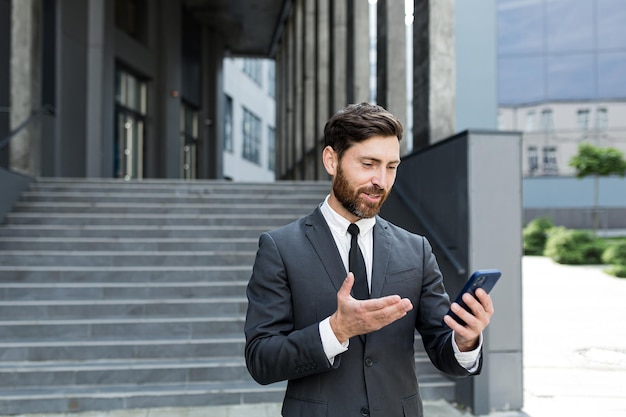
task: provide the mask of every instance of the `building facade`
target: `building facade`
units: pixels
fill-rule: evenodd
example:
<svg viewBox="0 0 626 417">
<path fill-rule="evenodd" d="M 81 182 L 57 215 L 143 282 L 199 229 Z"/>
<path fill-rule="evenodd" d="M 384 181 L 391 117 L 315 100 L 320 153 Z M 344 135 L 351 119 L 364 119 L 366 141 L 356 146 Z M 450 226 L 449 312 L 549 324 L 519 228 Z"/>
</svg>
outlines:
<svg viewBox="0 0 626 417">
<path fill-rule="evenodd" d="M 224 63 L 224 86 L 225 104 L 224 115 L 223 168 L 224 178 L 237 181 L 273 181 L 275 177 L 275 138 L 276 134 L 275 121 L 275 65 L 273 60 L 249 58 L 225 58 Z"/>
<path fill-rule="evenodd" d="M 498 0 L 498 55 L 499 129 L 523 131 L 523 166 L 525 176 L 559 175 L 570 176 L 575 173 L 568 163 L 577 150 L 577 145 L 585 140 L 602 147 L 611 146 L 626 152 L 626 84 L 622 81 L 626 70 L 626 8 L 621 0 L 532 0 L 526 1 Z"/>
</svg>

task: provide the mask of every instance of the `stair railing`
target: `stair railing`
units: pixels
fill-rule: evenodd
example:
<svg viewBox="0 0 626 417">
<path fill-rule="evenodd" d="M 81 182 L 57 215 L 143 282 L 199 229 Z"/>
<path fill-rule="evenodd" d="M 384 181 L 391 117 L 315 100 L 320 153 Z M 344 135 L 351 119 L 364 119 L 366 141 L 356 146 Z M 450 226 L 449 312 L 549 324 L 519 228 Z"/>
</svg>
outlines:
<svg viewBox="0 0 626 417">
<path fill-rule="evenodd" d="M 32 112 L 30 116 L 13 130 L 3 137 L 0 141 L 0 151 L 7 147 L 12 138 L 14 137 L 29 125 L 41 116 L 43 115 L 50 116 L 55 116 L 55 110 L 53 106 L 49 104 L 45 104 L 38 109 Z M 7 108 L 2 108 L 1 110 L 4 112 L 8 112 L 10 110 Z"/>
<path fill-rule="evenodd" d="M 436 232 L 434 228 L 415 207 L 415 205 L 411 203 L 410 199 L 399 184 L 395 183 L 394 186 L 394 191 L 399 198 L 405 205 L 411 214 L 413 216 L 420 222 L 426 234 L 430 240 L 434 242 L 456 271 L 458 275 L 465 275 L 466 269 L 452 251 L 451 252 L 441 236 Z"/>
</svg>

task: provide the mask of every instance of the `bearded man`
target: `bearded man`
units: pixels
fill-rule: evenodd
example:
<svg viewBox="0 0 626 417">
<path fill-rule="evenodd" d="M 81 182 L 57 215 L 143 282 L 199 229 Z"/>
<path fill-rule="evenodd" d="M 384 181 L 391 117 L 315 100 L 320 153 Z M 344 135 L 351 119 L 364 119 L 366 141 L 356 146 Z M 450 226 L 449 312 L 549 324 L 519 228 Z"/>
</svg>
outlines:
<svg viewBox="0 0 626 417">
<path fill-rule="evenodd" d="M 322 156 L 325 168 L 332 179 L 330 194 L 311 214 L 284 227 L 262 234 L 250 281 L 247 288 L 248 306 L 245 327 L 245 358 L 250 375 L 261 384 L 288 380 L 282 411 L 283 417 L 423 417 L 414 357 L 414 331 L 419 332 L 431 361 L 439 370 L 455 378 L 477 374 L 481 367 L 482 334 L 494 312 L 491 298 L 482 290 L 463 296 L 471 311 L 450 303 L 437 262 L 427 239 L 398 227 L 377 216 L 393 185 L 400 162 L 400 142 L 403 128 L 398 119 L 380 106 L 362 103 L 348 106 L 331 117 L 324 129 L 325 146 Z M 462 325 L 446 314 L 450 307 L 466 324 Z"/>
</svg>

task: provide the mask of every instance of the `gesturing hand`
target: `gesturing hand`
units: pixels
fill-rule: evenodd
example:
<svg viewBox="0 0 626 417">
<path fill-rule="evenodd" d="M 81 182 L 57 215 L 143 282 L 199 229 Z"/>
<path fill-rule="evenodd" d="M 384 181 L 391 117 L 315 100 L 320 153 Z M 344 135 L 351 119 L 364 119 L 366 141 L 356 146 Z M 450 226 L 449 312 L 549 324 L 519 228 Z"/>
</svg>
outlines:
<svg viewBox="0 0 626 417">
<path fill-rule="evenodd" d="M 337 310 L 330 318 L 330 324 L 333 331 L 339 342 L 344 343 L 350 338 L 354 336 L 365 334 L 378 330 L 387 325 L 405 316 L 414 307 L 409 299 L 402 299 L 397 295 L 393 295 L 375 299 L 361 300 L 354 299 L 350 294 L 354 281 L 353 273 L 349 273 L 337 294 Z"/>
</svg>

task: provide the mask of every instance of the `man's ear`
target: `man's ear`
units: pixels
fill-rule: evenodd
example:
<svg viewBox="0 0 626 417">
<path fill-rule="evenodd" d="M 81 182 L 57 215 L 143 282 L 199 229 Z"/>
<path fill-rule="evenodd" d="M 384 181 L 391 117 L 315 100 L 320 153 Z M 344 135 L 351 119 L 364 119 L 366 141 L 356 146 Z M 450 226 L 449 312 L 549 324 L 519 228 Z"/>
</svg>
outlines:
<svg viewBox="0 0 626 417">
<path fill-rule="evenodd" d="M 338 155 L 331 146 L 326 146 L 323 151 L 322 157 L 324 166 L 327 172 L 331 176 L 335 177 L 338 161 Z"/>
</svg>

